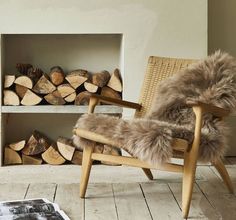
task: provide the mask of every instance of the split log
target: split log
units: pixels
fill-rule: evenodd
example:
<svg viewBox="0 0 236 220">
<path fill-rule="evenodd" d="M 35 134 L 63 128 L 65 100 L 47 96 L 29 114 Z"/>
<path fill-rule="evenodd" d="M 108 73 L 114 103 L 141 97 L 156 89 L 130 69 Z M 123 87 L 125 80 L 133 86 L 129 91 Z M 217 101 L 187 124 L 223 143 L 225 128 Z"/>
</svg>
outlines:
<svg viewBox="0 0 236 220">
<path fill-rule="evenodd" d="M 119 93 L 116 91 L 108 87 L 103 87 L 101 91 L 101 95 L 104 96 L 112 98 L 121 100 L 122 99 L 120 93 Z M 101 102 L 102 104 L 102 101 Z"/>
<path fill-rule="evenodd" d="M 39 68 L 35 68 L 31 67 L 33 68 L 29 68 L 27 72 L 27 76 L 35 83 L 38 81 L 43 74 L 43 71 Z"/>
<path fill-rule="evenodd" d="M 3 103 L 5 105 L 12 105 L 16 106 L 20 105 L 20 101 L 19 98 L 16 93 L 10 90 L 4 90 L 3 93 L 4 94 Z"/>
<path fill-rule="evenodd" d="M 16 77 L 14 76 L 16 75 L 5 75 L 4 80 L 4 88 L 8 88 L 12 86 L 14 82 Z"/>
<path fill-rule="evenodd" d="M 65 101 L 69 103 L 74 101 L 76 97 L 76 92 L 73 93 L 64 98 Z"/>
<path fill-rule="evenodd" d="M 77 150 L 76 149 L 72 158 L 71 162 L 76 165 L 82 165 L 83 152 Z"/>
<path fill-rule="evenodd" d="M 49 74 L 51 82 L 55 85 L 57 86 L 63 83 L 64 79 L 65 75 L 64 77 L 64 72 L 62 68 L 59 66 L 55 66 L 50 69 L 50 74 Z"/>
<path fill-rule="evenodd" d="M 62 84 L 58 86 L 57 89 L 63 98 L 75 92 L 75 89 L 73 87 L 72 88 L 70 84 Z"/>
<path fill-rule="evenodd" d="M 14 82 L 14 83 L 25 87 L 31 89 L 33 88 L 33 81 L 27 76 L 21 76 L 17 77 L 15 81 Z"/>
<path fill-rule="evenodd" d="M 110 79 L 107 85 L 109 87 L 115 90 L 115 91 L 122 92 L 123 88 L 122 87 L 122 81 L 119 70 L 117 69 L 115 69 L 113 74 L 112 74 Z"/>
<path fill-rule="evenodd" d="M 93 84 L 89 82 L 84 82 L 84 86 L 87 91 L 92 93 L 96 93 L 98 89 L 98 86 Z"/>
<path fill-rule="evenodd" d="M 75 101 L 75 105 L 88 105 L 89 103 L 90 97 L 91 95 L 92 94 L 86 91 L 80 93 L 76 96 Z"/>
<path fill-rule="evenodd" d="M 14 150 L 17 151 L 19 151 L 23 149 L 25 145 L 26 141 L 25 140 L 21 140 L 23 141 L 19 141 L 14 143 L 9 144 L 9 147 Z"/>
<path fill-rule="evenodd" d="M 30 90 L 28 89 L 23 98 L 21 101 L 21 104 L 27 106 L 31 106 L 39 104 L 42 100 L 42 98 L 34 93 Z"/>
<path fill-rule="evenodd" d="M 38 81 L 33 88 L 33 91 L 39 94 L 47 94 L 52 93 L 55 89 L 56 91 L 56 88 L 49 80 L 47 76 L 48 75 L 43 74 L 45 75 L 42 75 L 40 79 Z"/>
<path fill-rule="evenodd" d="M 57 150 L 57 148 L 53 143 L 43 154 L 42 152 L 42 157 L 45 162 L 52 165 L 60 165 L 64 163 L 65 163 L 66 160 L 65 160 Z"/>
<path fill-rule="evenodd" d="M 44 99 L 50 104 L 55 105 L 64 105 L 66 103 L 64 99 L 63 99 L 61 95 L 58 91 L 59 90 L 56 90 L 51 93 L 45 96 L 44 95 Z"/>
<path fill-rule="evenodd" d="M 67 74 L 66 79 L 74 89 L 76 89 L 81 85 L 89 78 L 89 74 L 88 71 L 80 69 L 76 70 L 75 70 Z"/>
<path fill-rule="evenodd" d="M 95 85 L 100 86 L 98 87 L 103 87 L 107 84 L 110 79 L 110 77 L 111 77 L 109 72 L 104 70 L 105 71 L 103 71 L 100 73 L 96 73 L 92 75 L 92 77 L 91 82 Z"/>
<path fill-rule="evenodd" d="M 5 146 L 4 157 L 4 165 L 20 164 L 22 164 L 22 160 L 18 152 L 15 151 L 10 148 L 6 147 Z"/>
<path fill-rule="evenodd" d="M 39 132 L 35 130 L 28 141 L 25 147 L 23 148 L 22 153 L 26 155 L 36 155 L 42 153 L 47 150 L 50 146 L 50 142 L 48 138 L 40 132 Z"/>
<path fill-rule="evenodd" d="M 121 152 L 120 148 L 115 147 L 107 145 L 104 145 L 104 147 L 103 154 L 108 155 L 121 156 Z M 117 166 L 121 164 L 119 164 L 110 162 L 101 161 L 102 164 L 109 165 Z"/>
<path fill-rule="evenodd" d="M 42 164 L 43 161 L 42 160 L 40 157 L 32 156 L 30 156 L 22 154 L 22 160 L 24 165 L 38 165 Z"/>
<path fill-rule="evenodd" d="M 15 90 L 17 94 L 20 98 L 23 98 L 24 97 L 26 92 L 27 92 L 28 88 L 25 87 L 17 84 L 15 86 Z"/>
<path fill-rule="evenodd" d="M 31 64 L 27 64 L 17 63 L 16 65 L 16 69 L 17 69 L 19 73 L 26 75 L 27 74 L 29 69 L 33 67 Z"/>
<path fill-rule="evenodd" d="M 75 148 L 72 144 L 72 141 L 69 139 L 61 137 L 59 137 L 57 141 L 57 146 L 60 153 L 65 159 L 71 161 L 75 150 Z"/>
</svg>

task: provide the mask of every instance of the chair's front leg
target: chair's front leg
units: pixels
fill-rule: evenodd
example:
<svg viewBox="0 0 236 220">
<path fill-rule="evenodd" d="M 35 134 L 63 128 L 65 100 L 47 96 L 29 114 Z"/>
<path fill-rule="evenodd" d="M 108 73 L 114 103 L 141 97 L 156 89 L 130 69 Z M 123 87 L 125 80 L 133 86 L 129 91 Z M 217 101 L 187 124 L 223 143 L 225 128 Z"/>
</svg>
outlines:
<svg viewBox="0 0 236 220">
<path fill-rule="evenodd" d="M 184 171 L 183 176 L 182 195 L 182 209 L 183 217 L 186 218 L 188 217 L 192 195 L 193 188 L 195 179 L 195 175 L 199 149 L 201 133 L 202 119 L 202 108 L 200 107 L 193 107 L 193 110 L 195 114 L 196 118 L 195 129 L 194 136 L 194 140 L 191 148 L 189 152 L 185 152 L 184 159 Z"/>
<path fill-rule="evenodd" d="M 82 168 L 81 172 L 80 189 L 80 197 L 83 198 L 85 197 L 85 195 L 87 187 L 90 174 L 92 163 L 93 162 L 91 158 L 95 145 L 95 143 L 91 143 L 91 146 L 88 146 L 84 147 L 83 151 Z"/>
</svg>

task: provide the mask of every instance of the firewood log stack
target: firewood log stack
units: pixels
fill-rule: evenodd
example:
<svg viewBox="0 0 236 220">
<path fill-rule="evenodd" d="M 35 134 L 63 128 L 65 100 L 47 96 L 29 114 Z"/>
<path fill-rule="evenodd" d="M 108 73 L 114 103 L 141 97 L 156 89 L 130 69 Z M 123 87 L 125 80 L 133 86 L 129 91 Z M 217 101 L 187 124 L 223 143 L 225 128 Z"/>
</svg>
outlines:
<svg viewBox="0 0 236 220">
<path fill-rule="evenodd" d="M 66 74 L 64 70 L 59 66 L 55 66 L 50 69 L 49 74 L 44 73 L 40 68 L 35 68 L 30 64 L 25 64 L 20 63 L 16 64 L 17 74 L 5 74 L 3 96 L 3 105 L 19 106 L 20 105 L 28 106 L 41 105 L 88 105 L 91 94 L 98 94 L 117 99 L 121 99 L 123 89 L 121 76 L 119 70 L 117 69 L 111 74 L 107 71 L 103 71 L 95 73 L 91 73 L 86 70 L 80 69 L 74 70 Z M 28 141 L 22 140 L 16 143 L 10 143 L 5 149 L 4 164 L 39 164 L 46 163 L 54 165 L 64 164 L 67 160 L 74 164 L 82 164 L 82 152 L 76 150 L 70 141 L 70 140 L 60 137 L 56 142 L 50 141 L 46 136 L 39 132 L 34 131 L 32 135 Z M 95 148 L 95 152 L 114 155 L 120 155 L 121 153 L 119 149 L 104 145 L 98 144 Z M 98 104 L 106 104 L 102 102 Z M 120 117 L 120 113 L 116 116 Z"/>
<path fill-rule="evenodd" d="M 73 144 L 71 139 L 60 137 L 54 142 L 45 135 L 39 131 L 35 130 L 32 134 L 28 140 L 22 140 L 9 144 L 5 146 L 4 157 L 4 165 L 22 164 L 25 165 L 39 165 L 44 163 L 52 165 L 61 165 L 67 163 L 78 165 L 82 165 L 82 160 L 83 152 L 77 150 Z M 115 155 L 121 155 L 120 149 L 101 144 L 96 145 L 94 151 L 96 153 L 101 153 Z M 104 162 L 104 164 L 113 165 L 118 165 L 116 164 L 110 164 Z"/>
<path fill-rule="evenodd" d="M 80 105 L 88 105 L 90 95 L 93 93 L 99 94 L 113 98 L 120 99 L 122 98 L 122 80 L 118 69 L 115 69 L 112 74 L 105 70 L 97 73 L 90 73 L 86 70 L 78 69 L 65 74 L 64 70 L 59 66 L 52 67 L 48 75 L 39 68 L 35 68 L 30 64 L 26 64 L 18 63 L 16 66 L 18 73 L 5 75 L 3 96 L 3 105 L 15 105 L 13 106 L 23 105 L 30 106 L 42 104 L 59 105 L 71 104 Z"/>
<path fill-rule="evenodd" d="M 83 164 L 82 163 L 82 152 L 76 150 L 72 143 L 70 139 L 62 137 L 59 137 L 56 142 L 51 140 L 45 135 L 39 131 L 35 130 L 32 134 L 28 140 L 20 140 L 20 141 L 8 144 L 5 148 L 4 157 L 4 165 L 19 164 L 27 164 L 38 165 L 44 163 L 55 165 L 59 165 L 63 164 L 67 162 L 79 165 Z"/>
</svg>

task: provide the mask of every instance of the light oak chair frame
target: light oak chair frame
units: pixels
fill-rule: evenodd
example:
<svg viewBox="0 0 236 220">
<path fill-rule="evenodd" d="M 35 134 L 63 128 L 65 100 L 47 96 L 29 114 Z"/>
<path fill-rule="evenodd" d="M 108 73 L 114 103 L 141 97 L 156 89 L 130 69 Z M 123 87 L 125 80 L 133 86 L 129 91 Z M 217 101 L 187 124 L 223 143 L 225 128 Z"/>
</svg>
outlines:
<svg viewBox="0 0 236 220">
<path fill-rule="evenodd" d="M 85 196 L 93 160 L 111 162 L 136 167 L 142 168 L 147 177 L 151 180 L 153 179 L 150 169 L 154 169 L 175 172 L 179 172 L 183 173 L 182 196 L 182 209 L 183 217 L 187 219 L 189 211 L 195 177 L 201 134 L 202 120 L 203 113 L 211 113 L 216 116 L 222 118 L 226 117 L 229 113 L 227 110 L 211 105 L 204 103 L 189 103 L 188 104 L 193 110 L 196 117 L 193 143 L 189 147 L 189 143 L 185 140 L 181 139 L 175 139 L 172 144 L 174 151 L 178 153 L 178 158 L 180 154 L 183 161 L 183 165 L 172 163 L 165 163 L 160 165 L 154 166 L 133 157 L 105 155 L 98 153 L 93 153 L 96 142 L 114 146 L 120 147 L 116 142 L 101 135 L 85 130 L 80 129 L 78 128 L 73 130 L 75 134 L 83 138 L 94 141 L 94 143 L 84 148 L 82 164 L 82 171 L 80 185 L 80 197 L 84 198 Z M 147 73 L 145 76 L 144 83 L 141 94 L 140 104 L 111 98 L 93 94 L 90 99 L 89 108 L 88 112 L 93 113 L 95 108 L 99 101 L 123 107 L 135 109 L 136 110 L 135 117 L 143 117 L 150 108 L 156 87 L 161 80 L 172 75 L 185 67 L 195 61 L 192 60 L 156 57 L 150 57 L 148 63 Z M 233 186 L 227 171 L 221 159 L 213 164 L 219 173 L 231 193 L 234 192 Z M 153 82 L 153 77 L 157 77 Z M 149 84 L 152 83 L 151 90 Z"/>
</svg>

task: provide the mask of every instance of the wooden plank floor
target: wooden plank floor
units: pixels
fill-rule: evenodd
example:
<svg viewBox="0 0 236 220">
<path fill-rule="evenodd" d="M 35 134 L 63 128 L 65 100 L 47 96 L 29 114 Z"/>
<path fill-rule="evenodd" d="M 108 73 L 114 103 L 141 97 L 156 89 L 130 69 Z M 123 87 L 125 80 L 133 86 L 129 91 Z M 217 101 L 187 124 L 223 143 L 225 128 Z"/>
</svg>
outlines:
<svg viewBox="0 0 236 220">
<path fill-rule="evenodd" d="M 7 167 L 0 168 L 0 174 L 2 181 L 0 185 L 0 201 L 15 199 L 34 198 L 46 198 L 59 204 L 62 210 L 64 210 L 72 220 L 159 220 L 171 219 L 175 220 L 182 219 L 181 214 L 181 175 L 157 171 L 153 172 L 156 179 L 153 181 L 146 180 L 141 171 L 137 172 L 139 169 L 123 167 L 111 167 L 99 165 L 94 167 L 91 174 L 91 181 L 88 188 L 86 199 L 79 199 L 79 181 L 75 175 L 70 176 L 70 171 L 66 172 L 64 182 L 60 174 L 69 167 L 62 166 L 59 173 L 58 167 L 48 167 L 42 171 L 46 174 L 43 180 L 40 176 L 36 179 L 26 173 L 27 167 L 21 168 L 15 175 L 15 179 L 11 178 L 15 174 L 8 171 L 13 167 Z M 197 173 L 197 178 L 194 189 L 189 218 L 189 219 L 236 220 L 236 195 L 229 194 L 214 168 L 210 166 L 198 166 Z M 227 168 L 231 176 L 236 189 L 236 160 L 232 158 L 226 162 L 228 162 Z M 112 179 L 112 175 L 118 175 L 118 177 Z M 74 167 L 70 166 L 72 175 Z M 9 178 L 2 178 L 6 174 Z M 80 168 L 76 167 L 79 174 Z M 102 169 L 106 171 L 106 173 L 102 173 Z M 140 175 L 135 179 L 134 175 Z M 50 177 L 54 174 L 54 178 Z"/>
</svg>

